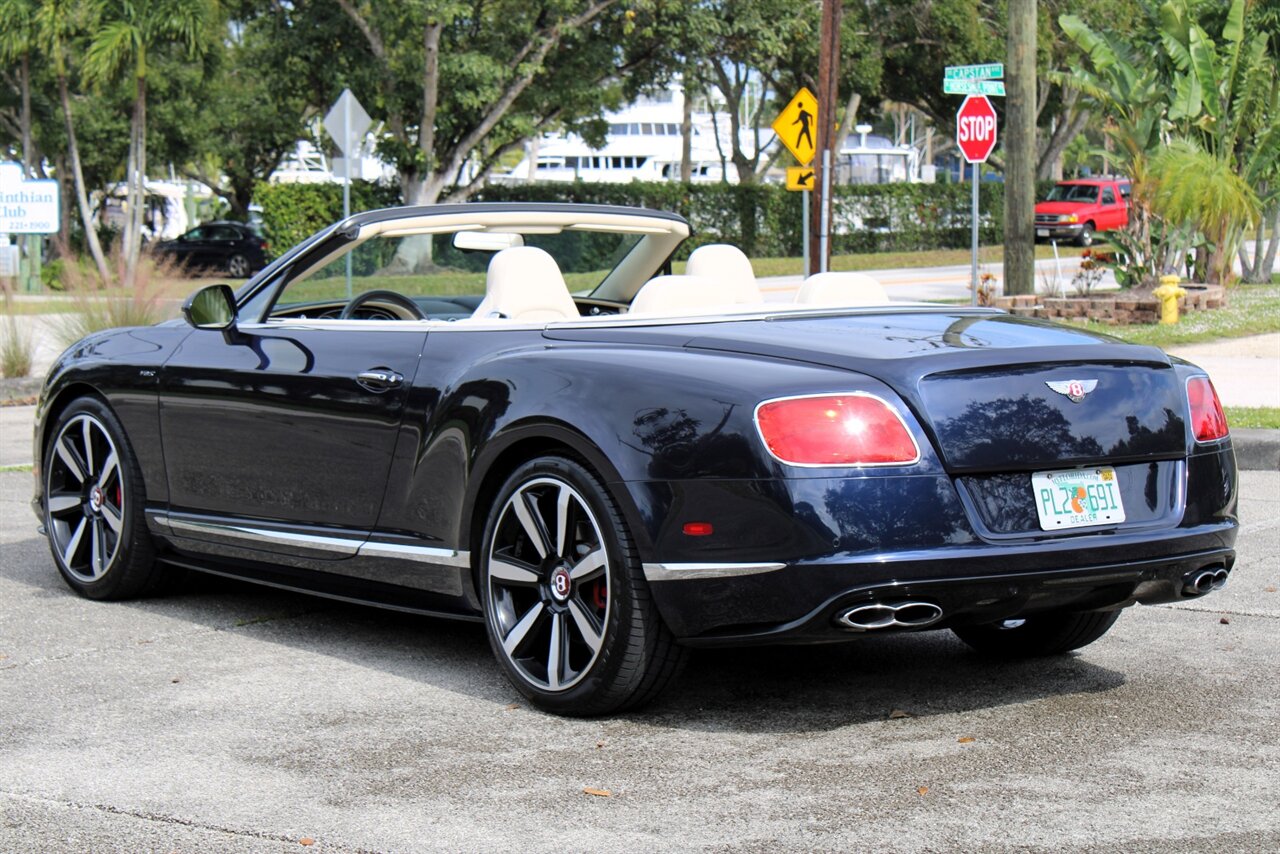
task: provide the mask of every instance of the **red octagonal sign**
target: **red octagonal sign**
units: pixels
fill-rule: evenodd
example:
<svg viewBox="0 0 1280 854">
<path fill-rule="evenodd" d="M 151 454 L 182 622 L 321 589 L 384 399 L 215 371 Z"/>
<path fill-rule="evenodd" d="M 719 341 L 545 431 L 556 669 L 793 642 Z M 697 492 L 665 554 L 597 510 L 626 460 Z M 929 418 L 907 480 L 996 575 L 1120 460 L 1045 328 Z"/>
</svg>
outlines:
<svg viewBox="0 0 1280 854">
<path fill-rule="evenodd" d="M 984 163 L 995 148 L 997 135 L 997 118 L 993 106 L 987 97 L 982 95 L 968 95 L 957 113 L 957 142 L 968 163 Z"/>
</svg>

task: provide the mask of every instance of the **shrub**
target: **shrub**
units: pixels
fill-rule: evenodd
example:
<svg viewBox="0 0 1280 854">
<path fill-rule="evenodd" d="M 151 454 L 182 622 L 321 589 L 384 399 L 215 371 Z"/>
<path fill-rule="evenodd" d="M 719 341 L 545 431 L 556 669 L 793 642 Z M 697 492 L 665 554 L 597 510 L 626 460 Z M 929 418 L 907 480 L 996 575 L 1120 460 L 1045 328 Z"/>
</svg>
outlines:
<svg viewBox="0 0 1280 854">
<path fill-rule="evenodd" d="M 695 234 L 681 249 L 681 259 L 697 246 L 712 242 L 732 242 L 753 257 L 795 257 L 802 254 L 803 194 L 775 185 L 683 184 L 672 182 L 636 182 L 621 184 L 576 182 L 488 186 L 475 195 L 475 202 L 509 202 L 580 203 L 634 206 L 678 213 L 689 221 Z M 831 237 L 834 254 L 959 248 L 969 245 L 971 190 L 968 184 L 939 183 L 836 186 Z M 262 206 L 265 225 L 274 250 L 282 251 L 341 217 L 341 184 L 308 185 L 262 184 L 255 197 Z M 980 243 L 999 243 L 1003 234 L 1003 183 L 991 182 L 980 185 Z M 353 212 L 400 204 L 398 188 L 356 181 L 351 188 Z M 1050 182 L 1038 186 L 1039 198 L 1047 193 Z"/>
</svg>

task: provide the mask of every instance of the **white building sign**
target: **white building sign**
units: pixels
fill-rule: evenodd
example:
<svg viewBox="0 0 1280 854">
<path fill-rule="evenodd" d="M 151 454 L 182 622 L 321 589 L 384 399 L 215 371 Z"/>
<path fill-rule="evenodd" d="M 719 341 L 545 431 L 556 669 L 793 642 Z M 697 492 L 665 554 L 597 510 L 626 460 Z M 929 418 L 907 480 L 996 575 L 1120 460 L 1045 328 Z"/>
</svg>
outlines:
<svg viewBox="0 0 1280 854">
<path fill-rule="evenodd" d="M 0 166 L 0 234 L 27 234 L 54 233 L 59 230 L 60 212 L 60 194 L 57 180 L 25 180 L 21 166 L 11 162 L 2 162 Z"/>
</svg>

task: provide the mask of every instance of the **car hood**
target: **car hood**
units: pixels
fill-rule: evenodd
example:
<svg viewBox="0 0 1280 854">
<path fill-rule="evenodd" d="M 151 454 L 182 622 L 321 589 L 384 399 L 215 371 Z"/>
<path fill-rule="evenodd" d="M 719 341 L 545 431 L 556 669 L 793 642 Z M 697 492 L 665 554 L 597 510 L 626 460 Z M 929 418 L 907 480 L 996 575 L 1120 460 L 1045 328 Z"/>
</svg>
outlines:
<svg viewBox="0 0 1280 854">
<path fill-rule="evenodd" d="M 1067 214 L 1075 212 L 1088 207 L 1094 206 L 1097 203 L 1091 202 L 1049 201 L 1040 202 L 1035 205 L 1034 212 L 1038 214 Z"/>
</svg>

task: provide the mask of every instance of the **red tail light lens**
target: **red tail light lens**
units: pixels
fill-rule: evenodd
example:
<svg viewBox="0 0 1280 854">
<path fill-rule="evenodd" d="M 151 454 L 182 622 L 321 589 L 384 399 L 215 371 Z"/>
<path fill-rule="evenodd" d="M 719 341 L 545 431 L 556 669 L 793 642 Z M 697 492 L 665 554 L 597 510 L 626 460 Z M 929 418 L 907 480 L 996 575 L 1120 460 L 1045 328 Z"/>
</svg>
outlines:
<svg viewBox="0 0 1280 854">
<path fill-rule="evenodd" d="M 756 411 L 757 425 L 762 438 L 771 454 L 784 463 L 806 466 L 852 466 L 910 464 L 920 460 L 919 448 L 897 412 L 882 399 L 865 393 L 841 394 L 778 399 L 761 404 Z"/>
<path fill-rule="evenodd" d="M 1227 436 L 1229 432 L 1224 412 L 1217 394 L 1210 380 L 1206 377 L 1192 377 L 1186 383 L 1192 427 L 1197 442 L 1208 442 L 1218 440 Z"/>
</svg>

